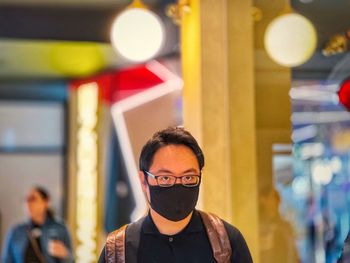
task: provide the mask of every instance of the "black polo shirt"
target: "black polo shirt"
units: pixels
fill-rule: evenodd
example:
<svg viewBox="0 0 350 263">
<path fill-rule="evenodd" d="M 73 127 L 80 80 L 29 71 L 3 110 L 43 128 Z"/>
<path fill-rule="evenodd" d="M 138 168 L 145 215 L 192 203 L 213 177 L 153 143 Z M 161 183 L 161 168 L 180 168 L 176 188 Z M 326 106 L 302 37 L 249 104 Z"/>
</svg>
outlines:
<svg viewBox="0 0 350 263">
<path fill-rule="evenodd" d="M 142 226 L 137 258 L 137 263 L 214 263 L 216 262 L 213 256 L 212 249 L 202 220 L 198 211 L 194 211 L 193 215 L 188 225 L 180 232 L 172 236 L 164 235 L 159 232 L 150 215 L 146 216 Z M 224 225 L 229 237 L 232 249 L 231 263 L 252 263 L 250 252 L 242 235 L 237 228 L 236 228 L 224 221 Z M 98 262 L 103 263 L 105 262 L 104 253 L 104 248 Z M 126 246 L 126 263 L 128 263 L 128 246 Z M 127 241 L 133 237 L 126 237 Z"/>
</svg>

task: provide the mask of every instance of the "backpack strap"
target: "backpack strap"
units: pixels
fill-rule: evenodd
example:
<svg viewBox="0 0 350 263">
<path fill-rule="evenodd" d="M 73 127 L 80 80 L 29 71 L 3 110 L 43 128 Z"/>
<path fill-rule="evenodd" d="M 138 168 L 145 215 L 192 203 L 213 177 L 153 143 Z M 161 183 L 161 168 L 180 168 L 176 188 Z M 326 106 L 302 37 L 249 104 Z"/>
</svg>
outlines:
<svg viewBox="0 0 350 263">
<path fill-rule="evenodd" d="M 210 242 L 215 260 L 219 263 L 226 263 L 230 262 L 230 259 L 232 254 L 232 250 L 229 238 L 227 232 L 225 228 L 222 220 L 217 216 L 213 214 L 204 212 L 198 210 L 201 216 Z"/>
<path fill-rule="evenodd" d="M 125 263 L 125 234 L 127 226 L 127 225 L 124 226 L 108 234 L 105 249 L 105 259 L 107 263 Z"/>
<path fill-rule="evenodd" d="M 137 263 L 138 250 L 141 236 L 141 231 L 142 225 L 146 217 L 143 217 L 138 220 L 130 224 L 129 225 L 126 230 L 126 246 L 128 249 L 126 252 L 126 257 L 128 261 L 126 262 L 131 263 Z"/>
<path fill-rule="evenodd" d="M 125 263 L 127 258 L 129 263 L 137 263 L 137 254 L 140 241 L 141 229 L 145 217 L 142 218 L 128 225 L 126 225 L 112 232 L 107 236 L 107 240 L 105 250 L 105 259 L 106 263 Z M 128 247 L 128 251 L 126 251 L 126 246 Z"/>
<path fill-rule="evenodd" d="M 126 253 L 128 256 L 128 263 L 137 263 L 137 252 L 139 245 L 142 224 L 145 218 L 145 216 L 135 222 L 124 226 L 108 235 L 105 250 L 105 257 L 106 263 L 126 263 Z M 230 262 L 232 250 L 228 235 L 221 219 L 216 215 L 197 210 L 201 216 L 212 248 L 215 260 L 219 263 L 226 263 Z M 126 241 L 128 246 L 128 251 L 126 252 Z M 126 234 L 128 238 L 126 239 Z"/>
</svg>

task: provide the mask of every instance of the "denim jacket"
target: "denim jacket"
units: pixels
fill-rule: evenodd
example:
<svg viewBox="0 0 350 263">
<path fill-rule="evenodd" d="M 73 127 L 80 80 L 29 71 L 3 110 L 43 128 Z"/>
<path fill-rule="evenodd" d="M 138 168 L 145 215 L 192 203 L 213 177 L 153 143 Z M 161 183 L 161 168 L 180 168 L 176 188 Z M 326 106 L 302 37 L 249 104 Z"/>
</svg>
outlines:
<svg viewBox="0 0 350 263">
<path fill-rule="evenodd" d="M 48 218 L 42 226 L 41 229 L 42 235 L 41 233 L 40 241 L 43 255 L 47 263 L 70 263 L 74 262 L 71 243 L 70 236 L 66 227 L 62 224 L 52 219 Z M 26 250 L 28 246 L 29 241 L 28 232 L 31 227 L 31 223 L 29 222 L 27 223 L 21 224 L 14 227 L 9 231 L 4 247 L 2 254 L 1 263 L 24 263 Z M 70 255 L 65 259 L 61 259 L 55 258 L 49 255 L 48 250 L 48 245 L 50 240 L 54 239 L 58 240 L 64 243 L 64 244 L 70 252 Z"/>
<path fill-rule="evenodd" d="M 350 262 L 350 234 L 349 232 L 344 242 L 343 248 L 341 256 L 338 260 L 337 263 L 346 263 Z"/>
</svg>

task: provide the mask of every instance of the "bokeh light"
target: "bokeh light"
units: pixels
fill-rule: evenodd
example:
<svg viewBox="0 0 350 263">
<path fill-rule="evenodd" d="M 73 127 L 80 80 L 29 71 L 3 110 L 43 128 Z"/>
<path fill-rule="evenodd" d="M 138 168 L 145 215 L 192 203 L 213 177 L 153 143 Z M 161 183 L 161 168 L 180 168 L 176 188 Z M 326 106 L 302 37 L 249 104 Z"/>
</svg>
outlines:
<svg viewBox="0 0 350 263">
<path fill-rule="evenodd" d="M 153 57 L 158 53 L 162 46 L 164 41 L 164 31 L 162 23 L 158 16 L 144 8 L 129 8 L 120 14 L 113 23 L 111 33 L 111 41 L 113 46 L 117 51 L 121 55 L 127 59 L 132 61 L 139 62 L 145 61 Z"/>
<path fill-rule="evenodd" d="M 316 31 L 312 23 L 308 19 L 301 15 L 294 13 L 287 13 L 289 14 L 282 15 L 274 19 L 269 25 L 265 33 L 265 39 L 264 39 L 266 51 L 273 60 L 279 64 L 292 67 L 300 65 L 307 61 L 313 55 L 317 42 L 317 38 Z"/>
</svg>

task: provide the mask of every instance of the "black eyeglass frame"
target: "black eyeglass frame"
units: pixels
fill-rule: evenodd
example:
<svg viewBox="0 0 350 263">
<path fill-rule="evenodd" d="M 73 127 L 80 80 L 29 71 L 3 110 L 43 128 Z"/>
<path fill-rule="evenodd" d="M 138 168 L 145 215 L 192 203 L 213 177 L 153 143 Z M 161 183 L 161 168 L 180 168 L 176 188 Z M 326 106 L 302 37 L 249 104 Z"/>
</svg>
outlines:
<svg viewBox="0 0 350 263">
<path fill-rule="evenodd" d="M 158 186 L 162 187 L 167 188 L 171 187 L 175 185 L 178 178 L 182 179 L 181 180 L 181 185 L 183 185 L 185 187 L 191 188 L 200 185 L 201 181 L 201 172 L 200 175 L 186 175 L 177 177 L 172 175 L 164 175 L 158 176 L 151 173 L 149 171 L 143 170 L 144 175 L 145 173 L 146 179 L 147 184 L 149 184 L 148 180 L 148 176 L 149 176 L 156 180 Z M 173 184 L 168 186 L 162 185 L 161 186 L 158 182 L 158 178 L 165 176 L 175 178 L 175 180 Z M 198 180 L 197 184 L 193 185 L 187 185 L 183 183 L 183 179 L 181 178 L 187 177 L 189 176 L 194 176 L 198 178 Z"/>
</svg>

